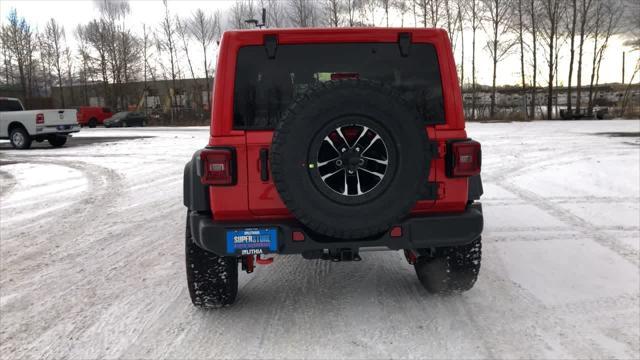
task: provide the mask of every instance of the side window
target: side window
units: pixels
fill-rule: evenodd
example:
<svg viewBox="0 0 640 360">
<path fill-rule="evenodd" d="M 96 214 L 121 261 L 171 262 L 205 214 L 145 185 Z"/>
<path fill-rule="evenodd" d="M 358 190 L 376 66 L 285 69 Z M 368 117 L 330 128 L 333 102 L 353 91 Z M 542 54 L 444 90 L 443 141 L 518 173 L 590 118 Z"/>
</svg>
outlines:
<svg viewBox="0 0 640 360">
<path fill-rule="evenodd" d="M 268 59 L 263 46 L 247 46 L 240 49 L 238 55 L 234 94 L 234 129 L 273 129 L 294 98 L 303 93 L 314 84 L 340 78 L 356 78 L 376 81 L 391 87 L 397 91 L 423 115 L 425 124 L 439 124 L 445 122 L 444 107 L 439 65 L 435 48 L 432 44 L 412 44 L 410 55 L 406 57 L 401 56 L 397 43 L 341 43 L 337 44 L 316 44 L 280 45 L 275 59 Z"/>
<path fill-rule="evenodd" d="M 110 113 L 111 111 L 110 109 L 105 107 L 106 108 L 102 108 L 103 113 Z"/>
<path fill-rule="evenodd" d="M 5 111 L 3 112 L 12 111 L 21 111 L 24 109 L 23 108 L 20 102 L 16 100 L 4 99 L 0 99 L 0 111 Z"/>
</svg>

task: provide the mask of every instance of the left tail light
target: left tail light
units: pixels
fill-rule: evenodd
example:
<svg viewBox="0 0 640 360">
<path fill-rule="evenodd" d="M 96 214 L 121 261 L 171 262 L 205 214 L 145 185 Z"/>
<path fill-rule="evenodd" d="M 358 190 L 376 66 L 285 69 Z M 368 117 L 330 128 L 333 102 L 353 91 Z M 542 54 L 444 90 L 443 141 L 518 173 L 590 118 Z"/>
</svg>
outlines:
<svg viewBox="0 0 640 360">
<path fill-rule="evenodd" d="M 467 177 L 480 174 L 481 170 L 481 146 L 479 142 L 471 140 L 465 140 L 463 141 L 457 141 L 450 144 L 450 150 L 448 153 L 448 170 L 450 177 Z"/>
<path fill-rule="evenodd" d="M 236 174 L 235 153 L 232 148 L 212 148 L 202 150 L 200 154 L 200 163 L 202 167 L 199 173 L 202 183 L 206 185 L 233 185 L 236 181 Z"/>
<path fill-rule="evenodd" d="M 44 118 L 44 114 L 40 113 L 39 112 L 36 116 L 36 124 L 44 124 L 45 120 Z"/>
</svg>

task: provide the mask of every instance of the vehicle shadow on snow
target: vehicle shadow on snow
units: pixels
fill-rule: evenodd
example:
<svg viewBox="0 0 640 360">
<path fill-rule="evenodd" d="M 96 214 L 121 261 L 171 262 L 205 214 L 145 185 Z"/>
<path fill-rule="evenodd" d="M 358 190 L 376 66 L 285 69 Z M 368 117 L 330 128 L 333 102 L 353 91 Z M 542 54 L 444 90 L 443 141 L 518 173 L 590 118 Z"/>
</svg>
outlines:
<svg viewBox="0 0 640 360">
<path fill-rule="evenodd" d="M 70 148 L 81 147 L 101 143 L 116 142 L 139 139 L 152 138 L 155 136 L 130 136 L 94 137 L 81 137 L 71 137 L 62 148 Z M 42 142 L 33 141 L 30 149 L 22 150 L 20 151 L 27 151 L 37 149 L 54 149 L 46 140 Z M 0 142 L 0 150 L 15 150 L 9 142 Z"/>
<path fill-rule="evenodd" d="M 322 260 L 278 259 L 289 264 L 282 264 L 290 275 L 284 275 L 284 281 L 273 283 L 265 279 L 283 278 L 282 274 L 276 274 L 280 269 L 259 268 L 240 286 L 236 303 L 230 307 L 216 310 L 225 312 L 249 314 L 279 312 L 283 307 L 295 312 L 308 312 L 310 307 L 319 312 L 328 311 L 348 312 L 363 308 L 378 307 L 388 310 L 394 309 L 400 311 L 407 306 L 432 306 L 454 302 L 460 298 L 460 294 L 444 296 L 430 294 L 422 287 L 411 267 L 401 262 L 405 259 L 398 257 L 395 265 L 395 256 L 382 264 L 372 265 L 377 262 L 375 258 L 358 263 L 327 263 Z M 377 253 L 376 258 L 383 255 Z"/>
</svg>

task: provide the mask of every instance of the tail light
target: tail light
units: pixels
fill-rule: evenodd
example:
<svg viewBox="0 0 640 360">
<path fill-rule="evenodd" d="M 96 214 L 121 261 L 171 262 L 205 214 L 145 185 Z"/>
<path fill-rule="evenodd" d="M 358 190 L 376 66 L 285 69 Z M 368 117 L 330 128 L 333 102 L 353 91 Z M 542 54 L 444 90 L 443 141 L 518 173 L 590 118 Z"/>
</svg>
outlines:
<svg viewBox="0 0 640 360">
<path fill-rule="evenodd" d="M 44 124 L 44 114 L 40 113 L 39 112 L 36 116 L 36 124 Z"/>
<path fill-rule="evenodd" d="M 332 81 L 333 80 L 337 80 L 354 79 L 359 79 L 360 77 L 359 73 L 347 72 L 342 72 L 340 73 L 332 73 L 330 77 Z"/>
<path fill-rule="evenodd" d="M 450 144 L 450 149 L 448 159 L 448 168 L 450 177 L 466 177 L 480 174 L 481 168 L 481 147 L 480 143 L 472 140 L 466 140 L 464 141 L 457 141 Z"/>
<path fill-rule="evenodd" d="M 235 152 L 230 148 L 213 148 L 211 149 L 205 149 L 201 151 L 200 156 L 202 171 L 199 171 L 202 183 L 208 185 L 232 185 L 236 183 L 235 160 Z"/>
</svg>

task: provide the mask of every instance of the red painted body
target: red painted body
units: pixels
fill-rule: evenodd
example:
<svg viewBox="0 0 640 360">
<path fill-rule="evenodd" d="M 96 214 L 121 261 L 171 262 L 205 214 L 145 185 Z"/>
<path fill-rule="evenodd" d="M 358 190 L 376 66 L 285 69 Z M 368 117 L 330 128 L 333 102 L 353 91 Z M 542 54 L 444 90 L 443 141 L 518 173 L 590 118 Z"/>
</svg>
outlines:
<svg viewBox="0 0 640 360">
<path fill-rule="evenodd" d="M 78 124 L 85 126 L 88 125 L 91 119 L 95 119 L 98 124 L 103 124 L 104 120 L 112 116 L 113 114 L 110 109 L 102 107 L 95 107 L 83 106 L 77 108 L 77 114 Z"/>
<path fill-rule="evenodd" d="M 438 200 L 419 201 L 412 211 L 412 215 L 439 213 L 464 212 L 467 202 L 468 178 L 449 178 L 446 174 L 445 164 L 446 140 L 467 139 L 464 119 L 461 94 L 453 55 L 447 33 L 441 29 L 375 28 L 343 28 L 339 29 L 292 29 L 235 31 L 225 32 L 221 42 L 213 94 L 209 146 L 230 146 L 236 148 L 237 182 L 235 186 L 210 186 L 211 209 L 216 220 L 243 221 L 274 219 L 288 219 L 292 217 L 280 198 L 272 181 L 260 181 L 259 149 L 270 147 L 273 131 L 233 130 L 233 100 L 237 53 L 240 47 L 248 45 L 262 45 L 265 35 L 276 34 L 279 44 L 363 42 L 397 43 L 399 33 L 411 32 L 413 43 L 431 43 L 436 49 L 440 68 L 446 124 L 425 126 L 429 139 L 439 143 L 439 156 L 432 160 L 429 181 L 438 182 L 440 187 Z"/>
</svg>

